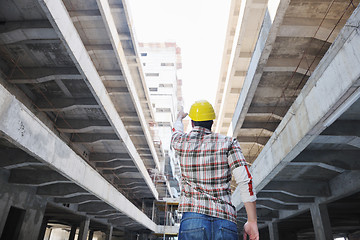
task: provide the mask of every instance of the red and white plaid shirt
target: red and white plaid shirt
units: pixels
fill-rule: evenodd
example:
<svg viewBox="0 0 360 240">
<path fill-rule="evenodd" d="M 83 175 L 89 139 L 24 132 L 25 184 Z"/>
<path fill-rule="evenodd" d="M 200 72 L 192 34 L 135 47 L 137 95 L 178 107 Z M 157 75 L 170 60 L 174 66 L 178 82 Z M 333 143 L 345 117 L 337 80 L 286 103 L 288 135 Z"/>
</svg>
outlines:
<svg viewBox="0 0 360 240">
<path fill-rule="evenodd" d="M 231 201 L 231 190 L 230 186 L 231 176 L 231 170 L 235 174 L 235 178 L 240 188 L 241 198 L 243 202 L 252 202 L 256 200 L 255 192 L 252 187 L 252 179 L 245 160 L 241 151 L 240 146 L 236 139 L 213 133 L 207 129 L 202 127 L 194 127 L 192 131 L 187 134 L 183 132 L 183 123 L 179 120 L 175 122 L 171 141 L 171 145 L 178 155 L 180 159 L 182 177 L 181 182 L 181 194 L 179 208 L 179 212 L 194 212 L 229 220 L 236 223 L 236 210 Z"/>
</svg>

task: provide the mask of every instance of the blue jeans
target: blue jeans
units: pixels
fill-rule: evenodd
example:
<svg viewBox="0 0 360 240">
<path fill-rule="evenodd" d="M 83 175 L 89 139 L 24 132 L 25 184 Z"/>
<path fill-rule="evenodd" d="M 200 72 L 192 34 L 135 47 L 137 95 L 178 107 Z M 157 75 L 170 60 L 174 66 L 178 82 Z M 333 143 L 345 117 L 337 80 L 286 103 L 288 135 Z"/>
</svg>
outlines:
<svg viewBox="0 0 360 240">
<path fill-rule="evenodd" d="M 213 217 L 206 215 L 197 213 L 189 212 L 184 212 L 182 218 L 179 231 L 179 240 L 237 240 L 238 238 L 237 228 L 236 224 L 230 221 L 224 219 Z"/>
</svg>

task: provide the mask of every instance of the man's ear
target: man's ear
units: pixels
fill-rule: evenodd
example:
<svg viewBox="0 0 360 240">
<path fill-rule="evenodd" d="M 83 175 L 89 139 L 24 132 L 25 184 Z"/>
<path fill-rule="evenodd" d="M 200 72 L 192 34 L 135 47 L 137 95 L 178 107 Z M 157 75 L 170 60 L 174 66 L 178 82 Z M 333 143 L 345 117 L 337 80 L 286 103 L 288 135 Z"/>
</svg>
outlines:
<svg viewBox="0 0 360 240">
<path fill-rule="evenodd" d="M 191 124 L 193 128 L 195 126 L 193 120 L 191 120 Z"/>
</svg>

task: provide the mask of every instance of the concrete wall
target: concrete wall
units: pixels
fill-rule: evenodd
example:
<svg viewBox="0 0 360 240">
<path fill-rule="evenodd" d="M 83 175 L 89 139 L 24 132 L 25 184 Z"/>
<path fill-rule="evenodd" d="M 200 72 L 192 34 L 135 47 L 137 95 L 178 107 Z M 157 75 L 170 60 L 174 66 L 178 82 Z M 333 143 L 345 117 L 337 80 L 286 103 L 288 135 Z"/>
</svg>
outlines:
<svg viewBox="0 0 360 240">
<path fill-rule="evenodd" d="M 2 235 L 9 211 L 11 207 L 19 208 L 25 210 L 25 214 L 24 219 L 22 223 L 18 239 L 21 240 L 37 239 L 41 226 L 46 206 L 47 199 L 43 198 L 36 195 L 36 189 L 31 187 L 17 186 L 13 184 L 8 184 L 7 179 L 8 175 L 6 173 L 0 175 L 0 187 L 1 191 L 0 196 L 0 235 Z"/>
</svg>

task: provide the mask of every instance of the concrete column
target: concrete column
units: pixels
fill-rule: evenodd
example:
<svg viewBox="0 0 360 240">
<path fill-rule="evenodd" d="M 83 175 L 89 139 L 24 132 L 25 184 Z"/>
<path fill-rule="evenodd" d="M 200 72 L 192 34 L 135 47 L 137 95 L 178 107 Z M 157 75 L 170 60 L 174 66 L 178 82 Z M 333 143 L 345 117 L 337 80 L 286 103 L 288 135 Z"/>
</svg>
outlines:
<svg viewBox="0 0 360 240">
<path fill-rule="evenodd" d="M 48 220 L 47 218 L 43 218 L 42 225 L 41 225 L 38 237 L 38 240 L 44 240 L 45 235 L 46 231 L 47 224 Z"/>
<path fill-rule="evenodd" d="M 105 239 L 106 240 L 111 240 L 112 239 L 113 227 L 114 226 L 108 226 L 108 228 L 105 234 L 106 234 Z"/>
<path fill-rule="evenodd" d="M 276 222 L 271 222 L 268 224 L 269 232 L 270 240 L 279 240 L 279 236 L 278 225 Z"/>
<path fill-rule="evenodd" d="M 80 223 L 80 227 L 78 240 L 86 240 L 87 235 L 89 230 L 90 219 L 88 218 L 85 219 L 85 220 Z"/>
<path fill-rule="evenodd" d="M 90 230 L 89 233 L 88 240 L 92 240 L 93 238 L 94 230 Z"/>
<path fill-rule="evenodd" d="M 0 199 L 0 213 L 1 211 L 0 220 L 0 236 L 2 235 L 3 231 L 8 215 L 10 208 L 10 204 L 6 201 Z"/>
<path fill-rule="evenodd" d="M 44 216 L 45 210 L 45 206 L 44 204 L 43 208 L 35 209 L 29 209 L 26 211 L 19 235 L 19 240 L 38 239 L 38 236 L 40 232 L 40 230 L 42 226 L 42 221 Z"/>
<path fill-rule="evenodd" d="M 71 229 L 70 234 L 68 240 L 74 240 L 75 239 L 76 229 L 77 231 L 77 226 L 72 226 Z"/>
<path fill-rule="evenodd" d="M 49 240 L 51 236 L 52 230 L 52 228 L 47 228 L 45 232 L 45 234 L 43 240 Z"/>
<path fill-rule="evenodd" d="M 155 215 L 155 201 L 153 201 L 152 212 L 152 221 L 154 221 Z"/>
<path fill-rule="evenodd" d="M 316 203 L 313 203 L 310 208 L 313 225 L 316 238 L 316 240 L 333 240 L 332 232 L 331 228 L 330 221 L 326 205 L 322 204 L 320 205 Z"/>
</svg>

